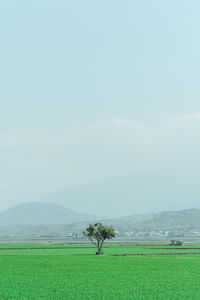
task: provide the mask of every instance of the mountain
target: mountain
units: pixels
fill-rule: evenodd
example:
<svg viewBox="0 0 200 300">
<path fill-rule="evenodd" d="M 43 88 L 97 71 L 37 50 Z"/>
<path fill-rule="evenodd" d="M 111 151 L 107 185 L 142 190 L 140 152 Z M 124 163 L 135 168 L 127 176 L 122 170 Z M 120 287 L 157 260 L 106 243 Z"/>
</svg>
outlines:
<svg viewBox="0 0 200 300">
<path fill-rule="evenodd" d="M 184 209 L 186 210 L 174 211 L 165 211 L 158 214 L 155 214 L 151 220 L 146 221 L 142 223 L 142 225 L 153 230 L 170 230 L 174 229 L 179 230 L 177 229 L 186 230 L 191 230 L 196 229 L 200 230 L 200 209 Z"/>
<path fill-rule="evenodd" d="M 125 222 L 139 223 L 152 219 L 154 215 L 152 214 L 133 214 L 135 215 L 130 215 L 126 216 L 113 219 L 112 220 L 116 222 L 122 222 L 127 223 Z"/>
<path fill-rule="evenodd" d="M 138 232 L 142 236 L 149 236 L 148 233 L 152 233 L 152 231 L 159 232 L 161 231 L 169 233 L 169 236 L 179 235 L 192 236 L 193 232 L 200 232 L 200 209 L 185 209 L 187 210 L 173 211 L 165 211 L 157 214 L 141 215 L 134 215 L 126 217 L 110 219 L 100 220 L 104 223 L 108 225 L 112 225 L 115 229 L 120 232 L 122 237 L 127 232 L 132 232 L 134 237 L 138 236 Z M 73 232 L 79 232 L 87 225 L 83 222 L 78 223 L 66 225 L 66 230 Z"/>
<path fill-rule="evenodd" d="M 89 184 L 81 187 L 65 188 L 55 191 L 47 195 L 42 201 L 49 203 L 55 203 L 62 206 L 87 213 L 94 214 L 100 216 L 105 216 L 110 218 L 128 215 L 131 214 L 148 214 L 153 212 L 156 213 L 168 210 L 173 210 L 188 209 L 192 207 L 200 208 L 200 205 L 198 197 L 199 193 L 199 185 L 197 181 L 191 183 L 191 179 L 188 174 L 183 174 L 177 178 L 177 174 L 171 171 L 165 174 L 138 174 L 131 176 L 118 177 L 103 181 L 95 182 Z M 187 187 L 192 185 L 192 190 Z"/>
<path fill-rule="evenodd" d="M 128 215 L 132 212 L 135 214 L 144 214 L 152 212 L 152 207 L 149 203 L 143 204 L 149 200 L 145 196 L 148 192 L 148 187 L 144 189 L 139 178 L 124 177 L 122 178 L 117 178 L 99 182 L 95 182 L 84 186 L 72 188 L 64 188 L 53 192 L 47 195 L 42 201 L 49 203 L 55 203 L 64 207 L 67 207 L 75 210 L 79 210 L 83 212 L 97 215 L 103 217 L 114 218 L 116 217 Z"/>
<path fill-rule="evenodd" d="M 166 237 L 165 232 L 168 232 L 167 237 L 182 236 L 189 237 L 200 234 L 200 209 L 188 209 L 177 211 L 165 211 L 157 214 L 137 215 L 132 215 L 119 218 L 107 219 L 98 219 L 91 215 L 81 214 L 69 209 L 53 204 L 36 202 L 30 203 L 22 204 L 0 213 L 0 224 L 1 228 L 0 233 L 1 236 L 13 236 L 17 237 L 24 236 L 53 236 L 62 237 L 72 233 L 82 236 L 82 231 L 85 229 L 89 222 L 93 223 L 97 220 L 105 224 L 114 226 L 115 230 L 120 232 L 120 237 L 126 237 L 127 232 L 132 233 L 131 238 L 139 239 L 143 237 L 147 237 L 152 238 L 158 235 L 160 237 Z M 153 231 L 155 235 L 151 235 Z"/>
<path fill-rule="evenodd" d="M 91 215 L 84 214 L 78 213 L 70 209 L 65 208 L 56 204 L 51 203 L 31 202 L 29 203 L 21 204 L 7 210 L 0 212 L 0 226 L 11 225 L 28 225 L 61 224 L 66 224 L 79 222 L 88 221 L 96 219 L 96 217 Z"/>
</svg>

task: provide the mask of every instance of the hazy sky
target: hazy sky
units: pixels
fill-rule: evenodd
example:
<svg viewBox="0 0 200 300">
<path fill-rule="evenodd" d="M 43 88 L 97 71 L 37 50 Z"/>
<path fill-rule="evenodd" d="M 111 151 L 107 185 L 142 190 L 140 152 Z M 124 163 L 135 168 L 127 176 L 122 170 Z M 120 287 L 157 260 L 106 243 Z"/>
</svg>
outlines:
<svg viewBox="0 0 200 300">
<path fill-rule="evenodd" d="M 158 179 L 160 175 L 172 173 L 175 181 L 185 174 L 184 190 L 187 185 L 188 205 L 199 198 L 198 180 L 200 165 L 200 87 L 199 83 L 200 67 L 200 1 L 187 0 L 151 1 L 91 1 L 10 0 L 0 2 L 0 197 L 0 210 L 16 203 L 41 199 L 45 195 L 64 187 L 76 187 L 92 182 L 120 176 L 135 176 L 143 174 Z M 154 194 L 147 195 L 148 201 L 153 203 Z M 134 199 L 133 208 L 137 205 L 137 199 Z M 181 190 L 181 185 L 177 183 L 177 189 Z M 181 198 L 177 200 L 181 209 Z"/>
</svg>

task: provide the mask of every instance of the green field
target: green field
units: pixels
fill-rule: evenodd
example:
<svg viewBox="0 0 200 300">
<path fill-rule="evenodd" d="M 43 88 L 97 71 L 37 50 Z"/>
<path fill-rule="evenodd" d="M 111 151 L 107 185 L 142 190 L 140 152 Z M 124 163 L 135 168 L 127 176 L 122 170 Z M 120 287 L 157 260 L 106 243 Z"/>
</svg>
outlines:
<svg viewBox="0 0 200 300">
<path fill-rule="evenodd" d="M 122 244 L 105 244 L 104 255 L 99 256 L 95 255 L 96 250 L 92 245 L 80 244 L 0 244 L 0 299 L 83 299 L 143 299 L 163 299 L 178 299 L 182 300 L 187 299 L 200 299 L 200 244 L 186 244 L 180 247 L 169 247 L 168 245 L 156 244 Z"/>
</svg>

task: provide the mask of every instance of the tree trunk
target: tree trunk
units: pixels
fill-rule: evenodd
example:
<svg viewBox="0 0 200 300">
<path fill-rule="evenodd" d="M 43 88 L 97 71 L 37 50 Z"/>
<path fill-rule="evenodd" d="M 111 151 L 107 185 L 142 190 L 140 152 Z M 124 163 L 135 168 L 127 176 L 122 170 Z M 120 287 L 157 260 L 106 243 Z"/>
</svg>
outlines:
<svg viewBox="0 0 200 300">
<path fill-rule="evenodd" d="M 101 244 L 99 240 L 97 242 L 97 248 L 98 252 L 96 252 L 96 255 L 100 255 L 101 253 Z"/>
<path fill-rule="evenodd" d="M 100 255 L 101 254 L 102 244 L 103 246 L 103 241 L 101 242 L 102 241 L 98 241 L 97 244 L 98 252 L 96 252 L 96 255 Z"/>
</svg>

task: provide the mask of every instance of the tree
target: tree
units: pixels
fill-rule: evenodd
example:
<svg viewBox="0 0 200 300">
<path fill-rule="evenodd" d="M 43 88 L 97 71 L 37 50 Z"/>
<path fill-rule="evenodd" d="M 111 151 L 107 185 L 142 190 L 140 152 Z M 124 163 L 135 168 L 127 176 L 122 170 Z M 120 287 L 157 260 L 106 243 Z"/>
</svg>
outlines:
<svg viewBox="0 0 200 300">
<path fill-rule="evenodd" d="M 170 244 L 170 246 L 182 246 L 183 244 L 183 242 L 182 241 L 178 241 L 172 240 Z"/>
<path fill-rule="evenodd" d="M 90 224 L 89 226 L 83 233 L 91 242 L 97 246 L 98 252 L 95 253 L 97 254 L 101 254 L 102 247 L 105 240 L 107 239 L 111 239 L 115 237 L 115 232 L 113 227 L 111 226 L 106 226 L 101 223 L 97 223 L 93 224 Z"/>
</svg>

